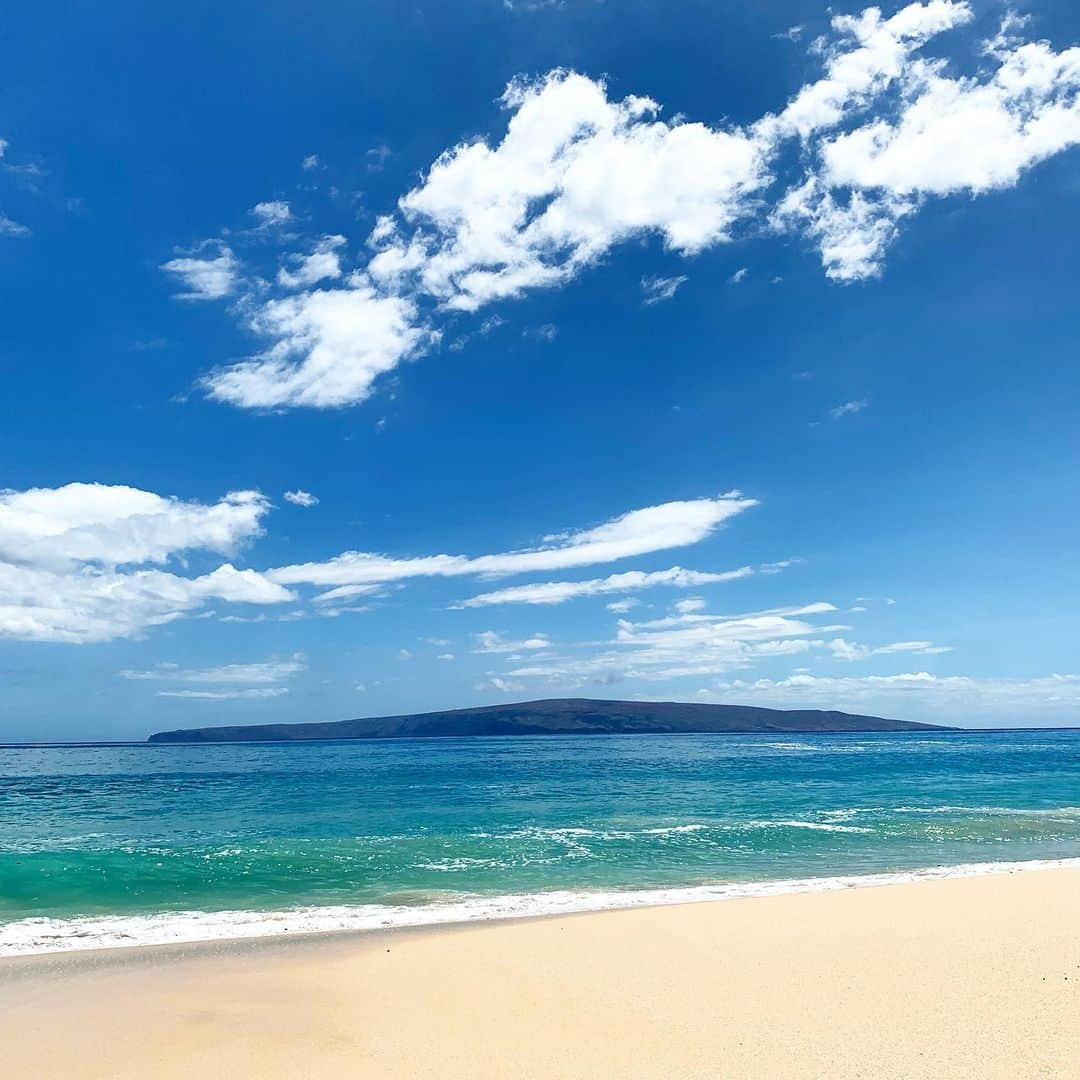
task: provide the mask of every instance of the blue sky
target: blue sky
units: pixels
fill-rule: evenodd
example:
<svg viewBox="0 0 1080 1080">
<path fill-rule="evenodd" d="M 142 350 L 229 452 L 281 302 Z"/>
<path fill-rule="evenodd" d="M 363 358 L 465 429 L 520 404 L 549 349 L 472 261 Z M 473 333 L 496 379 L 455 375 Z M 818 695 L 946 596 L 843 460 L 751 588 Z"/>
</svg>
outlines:
<svg viewBox="0 0 1080 1080">
<path fill-rule="evenodd" d="M 321 720 L 565 695 L 820 706 L 965 725 L 1079 723 L 1077 266 L 1080 180 L 1080 11 L 1065 2 L 819 8 L 801 4 L 474 3 L 193 5 L 147 12 L 144 5 L 41 4 L 9 14 L 0 104 L 0 359 L 4 380 L 0 464 L 0 739 L 139 738 L 156 729 L 216 723 Z"/>
</svg>

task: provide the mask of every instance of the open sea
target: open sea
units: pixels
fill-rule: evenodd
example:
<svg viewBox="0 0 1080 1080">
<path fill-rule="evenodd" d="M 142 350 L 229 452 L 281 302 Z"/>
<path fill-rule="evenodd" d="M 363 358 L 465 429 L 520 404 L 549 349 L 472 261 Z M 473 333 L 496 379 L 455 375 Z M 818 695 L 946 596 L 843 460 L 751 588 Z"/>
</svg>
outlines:
<svg viewBox="0 0 1080 1080">
<path fill-rule="evenodd" d="M 1036 864 L 1080 858 L 1080 730 L 842 735 L 737 735 L 541 737 L 186 746 L 182 745 L 0 748 L 0 955 L 341 929 L 358 929 L 858 885 L 925 874 L 981 873 L 1004 864 Z"/>
</svg>

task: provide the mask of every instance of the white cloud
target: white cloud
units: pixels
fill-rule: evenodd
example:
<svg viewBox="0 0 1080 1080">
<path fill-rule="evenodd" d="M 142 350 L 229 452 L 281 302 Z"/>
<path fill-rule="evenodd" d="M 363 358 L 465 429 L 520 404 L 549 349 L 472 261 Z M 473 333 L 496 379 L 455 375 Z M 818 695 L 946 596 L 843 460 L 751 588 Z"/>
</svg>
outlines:
<svg viewBox="0 0 1080 1080">
<path fill-rule="evenodd" d="M 42 565 L 95 562 L 113 566 L 130 563 L 163 563 L 171 556 L 197 548 L 229 555 L 262 532 L 261 520 L 269 509 L 269 501 L 257 491 L 233 491 L 213 505 L 165 497 L 128 486 L 93 483 L 71 483 L 58 488 L 35 488 L 22 491 L 0 491 L 0 559 Z"/>
<path fill-rule="evenodd" d="M 233 556 L 261 534 L 270 503 L 259 491 L 231 492 L 213 504 L 182 500 L 120 485 L 74 483 L 58 488 L 0 492 L 0 637 L 79 643 L 140 636 L 150 628 L 195 615 L 218 615 L 221 604 L 279 605 L 301 599 L 289 586 L 326 586 L 302 606 L 275 615 L 220 612 L 222 622 L 239 623 L 292 620 L 368 610 L 353 603 L 357 598 L 387 594 L 408 578 L 469 575 L 489 578 L 594 565 L 698 543 L 757 502 L 734 490 L 715 497 L 665 503 L 633 510 L 595 526 L 544 536 L 536 546 L 479 556 L 442 555 L 402 558 L 352 551 L 326 561 L 260 571 L 225 563 L 189 573 L 188 559 L 206 563 L 208 556 Z M 623 593 L 660 584 L 684 588 L 746 576 L 749 568 L 717 574 L 673 569 L 656 572 L 635 571 L 582 582 L 553 582 L 524 586 L 521 595 L 488 594 L 468 606 L 510 601 L 551 603 L 572 595 Z M 313 506 L 316 497 L 299 489 L 285 493 L 288 502 Z M 514 641 L 502 649 L 491 651 L 510 652 L 538 646 Z"/>
<path fill-rule="evenodd" d="M 651 681 L 665 681 L 681 677 L 717 674 L 751 665 L 763 660 L 806 653 L 823 647 L 822 633 L 841 629 L 837 626 L 821 625 L 808 621 L 809 617 L 834 613 L 834 605 L 820 603 L 733 615 L 707 615 L 692 611 L 638 623 L 620 619 L 615 636 L 600 653 L 578 657 L 559 656 L 523 664 L 505 673 L 512 678 L 539 678 L 559 682 L 615 675 Z"/>
<path fill-rule="evenodd" d="M 16 238 L 25 238 L 31 235 L 30 228 L 7 217 L 4 213 L 0 212 L 0 236 L 4 236 Z M 32 173 L 36 170 L 37 166 L 14 166 L 6 164 L 2 167 L 8 171 L 17 171 L 29 168 Z M 4 159 L 9 144 L 6 139 L 0 138 L 0 159 Z"/>
<path fill-rule="evenodd" d="M 272 226 L 285 223 L 292 218 L 291 208 L 288 202 L 281 200 L 259 202 L 248 212 L 259 221 L 261 225 Z"/>
<path fill-rule="evenodd" d="M 180 279 L 187 291 L 176 294 L 178 299 L 194 301 L 205 301 L 222 299 L 232 293 L 237 283 L 239 263 L 231 250 L 220 242 L 209 242 L 217 254 L 179 256 L 163 264 L 161 269 Z"/>
<path fill-rule="evenodd" d="M 228 603 L 277 604 L 295 599 L 293 593 L 250 569 L 238 570 L 226 563 L 210 574 L 189 578 L 157 570 L 112 571 L 87 564 L 59 571 L 0 562 L 0 636 L 24 640 L 75 643 L 101 642 L 128 637 L 138 637 L 148 629 L 197 613 L 214 599 Z"/>
<path fill-rule="evenodd" d="M 834 25 L 860 42 L 854 51 L 835 53 L 829 67 L 843 63 L 857 72 L 849 80 L 824 80 L 805 90 L 808 132 L 832 126 L 854 105 L 870 113 L 853 127 L 823 135 L 813 146 L 814 165 L 804 185 L 792 189 L 776 208 L 774 225 L 802 228 L 819 243 L 827 275 L 842 282 L 877 276 L 887 249 L 898 233 L 898 222 L 916 211 L 927 198 L 960 194 L 977 195 L 1014 186 L 1030 167 L 1080 142 L 1080 47 L 1055 52 L 1047 42 L 1023 43 L 1012 34 L 1019 22 L 1008 15 L 999 34 L 984 46 L 984 65 L 973 75 L 950 75 L 944 62 L 909 55 L 932 34 L 971 20 L 968 4 L 910 5 L 884 24 L 874 8 L 853 20 L 834 20 Z M 867 108 L 873 98 L 895 83 L 900 101 L 895 109 L 884 99 L 875 113 Z M 797 112 L 798 97 L 785 113 Z M 894 31 L 902 23 L 907 37 Z M 839 111 L 828 102 L 843 101 Z"/>
<path fill-rule="evenodd" d="M 804 561 L 798 558 L 793 558 L 759 565 L 757 569 L 759 573 L 766 575 L 775 575 L 792 566 L 798 565 Z"/>
<path fill-rule="evenodd" d="M 936 676 L 923 671 L 897 674 L 850 677 L 826 677 L 800 673 L 781 679 L 738 680 L 716 683 L 716 689 L 729 701 L 761 701 L 779 705 L 824 706 L 832 707 L 877 701 L 888 702 L 897 707 L 909 705 L 914 698 L 938 702 L 954 709 L 963 704 L 986 710 L 1010 710 L 1019 706 L 1076 709 L 1080 704 L 1080 674 L 1059 674 L 1023 679 L 983 678 L 971 676 Z M 957 723 L 965 719 L 964 713 L 950 711 L 945 715 Z"/>
<path fill-rule="evenodd" d="M 210 373 L 200 383 L 213 398 L 252 409 L 282 406 L 335 407 L 362 401 L 370 395 L 374 381 L 433 340 L 432 332 L 419 325 L 416 304 L 410 299 L 377 293 L 362 275 L 352 275 L 347 288 L 315 290 L 268 301 L 255 310 L 250 328 L 274 342 L 265 353 Z"/>
<path fill-rule="evenodd" d="M 523 337 L 541 341 L 549 344 L 555 340 L 558 335 L 558 327 L 553 324 L 548 323 L 533 328 L 529 328 L 522 332 Z"/>
<path fill-rule="evenodd" d="M 765 118 L 757 125 L 762 136 L 771 140 L 795 135 L 804 140 L 823 129 L 835 127 L 853 110 L 867 106 L 901 77 L 910 55 L 938 34 L 969 22 L 974 16 L 967 2 L 954 3 L 947 0 L 929 0 L 925 3 L 911 3 L 888 19 L 883 19 L 879 7 L 869 7 L 858 15 L 837 15 L 832 20 L 832 28 L 843 42 L 850 42 L 851 47 L 825 42 L 827 60 L 823 78 L 804 86 L 778 116 Z"/>
<path fill-rule="evenodd" d="M 24 225 L 11 219 L 0 211 L 0 236 L 5 236 L 17 238 L 25 238 L 31 236 L 31 229 Z"/>
<path fill-rule="evenodd" d="M 309 508 L 318 504 L 320 500 L 314 495 L 302 489 L 298 489 L 291 491 L 286 491 L 283 496 L 286 501 L 298 506 Z"/>
<path fill-rule="evenodd" d="M 489 630 L 474 635 L 476 647 L 472 651 L 479 654 L 490 653 L 501 653 L 512 654 L 526 651 L 545 650 L 551 647 L 551 642 L 546 634 L 535 634 L 526 639 L 515 641 L 507 641 L 499 633 Z"/>
<path fill-rule="evenodd" d="M 799 40 L 803 33 L 805 28 L 803 25 L 793 25 L 785 31 L 776 33 L 771 36 L 774 38 L 795 42 Z"/>
<path fill-rule="evenodd" d="M 506 694 L 522 692 L 525 688 L 522 683 L 506 679 L 496 675 L 490 675 L 485 679 L 474 683 L 474 689 L 480 692 L 493 691 Z"/>
<path fill-rule="evenodd" d="M 930 641 L 903 641 L 875 647 L 851 642 L 841 638 L 828 641 L 827 645 L 834 658 L 850 661 L 859 661 L 875 656 L 905 653 L 920 655 L 937 655 L 952 651 L 952 647 L 937 645 Z"/>
<path fill-rule="evenodd" d="M 456 660 L 455 654 L 449 653 L 438 654 L 437 658 L 439 661 L 450 662 Z"/>
<path fill-rule="evenodd" d="M 749 272 L 747 267 L 743 267 L 736 270 L 729 279 L 729 284 L 738 284 L 745 280 Z"/>
<path fill-rule="evenodd" d="M 290 260 L 295 269 L 291 270 L 284 268 L 279 270 L 277 278 L 279 284 L 290 289 L 312 285 L 321 281 L 339 279 L 342 275 L 341 261 L 338 252 L 346 243 L 345 237 L 337 234 L 321 237 L 310 254 L 292 256 Z"/>
<path fill-rule="evenodd" d="M 527 289 L 564 283 L 619 243 L 638 235 L 658 233 L 670 249 L 689 254 L 728 238 L 732 224 L 748 212 L 750 196 L 764 185 L 767 175 L 759 143 L 742 131 L 657 120 L 658 104 L 637 95 L 613 102 L 602 83 L 572 72 L 556 71 L 535 82 L 514 81 L 501 100 L 511 115 L 504 138 L 494 146 L 482 141 L 462 144 L 444 153 L 432 166 L 421 185 L 401 197 L 400 210 L 413 235 L 395 237 L 368 267 L 376 281 L 398 283 L 408 275 L 416 288 L 452 308 L 472 311 L 494 300 L 515 297 Z"/>
<path fill-rule="evenodd" d="M 705 599 L 701 597 L 692 597 L 677 601 L 674 605 L 675 611 L 680 614 L 689 614 L 702 611 L 706 608 L 706 603 Z"/>
<path fill-rule="evenodd" d="M 316 604 L 331 604 L 365 595 L 377 595 L 383 593 L 386 587 L 383 583 L 363 584 L 340 586 L 314 596 L 312 601 Z"/>
<path fill-rule="evenodd" d="M 606 604 L 606 609 L 613 612 L 621 614 L 628 612 L 641 603 L 640 599 L 633 597 L 628 597 Z"/>
<path fill-rule="evenodd" d="M 251 663 L 237 663 L 202 669 L 182 668 L 175 664 L 163 663 L 149 670 L 124 670 L 119 673 L 123 679 L 138 681 L 164 681 L 176 683 L 233 684 L 254 684 L 277 683 L 291 678 L 307 670 L 307 665 L 303 655 L 299 653 L 288 659 Z"/>
<path fill-rule="evenodd" d="M 835 420 L 848 415 L 853 415 L 863 410 L 867 407 L 868 403 L 866 399 L 860 399 L 856 400 L 851 400 L 832 408 L 829 412 L 830 417 Z"/>
<path fill-rule="evenodd" d="M 268 578 L 281 584 L 351 585 L 393 581 L 422 576 L 503 575 L 587 566 L 690 545 L 704 540 L 729 519 L 757 504 L 736 490 L 716 497 L 665 503 L 628 512 L 599 526 L 545 537 L 543 547 L 479 556 L 439 555 L 401 559 L 373 553 L 348 552 L 326 562 L 285 566 L 267 572 Z"/>
<path fill-rule="evenodd" d="M 268 344 L 263 352 L 212 373 L 200 383 L 212 397 L 244 408 L 335 407 L 365 401 L 378 377 L 437 345 L 449 311 L 471 312 L 539 289 L 565 285 L 624 243 L 654 236 L 675 255 L 691 256 L 744 234 L 760 235 L 760 221 L 807 238 L 818 248 L 827 276 L 844 283 L 876 276 L 902 222 L 933 196 L 978 195 L 1014 185 L 1029 167 L 1080 142 L 1080 51 L 1018 41 L 1015 19 L 985 47 L 980 66 L 971 74 L 954 74 L 944 59 L 920 55 L 935 37 L 970 24 L 974 11 L 966 2 L 909 3 L 887 19 L 877 7 L 832 18 L 830 34 L 812 47 L 825 69 L 777 110 L 744 127 L 662 119 L 660 104 L 639 94 L 613 99 L 603 81 L 564 69 L 510 83 L 500 99 L 508 118 L 503 132 L 451 146 L 399 200 L 394 212 L 381 214 L 367 239 L 371 255 L 363 269 L 343 275 L 333 235 L 277 272 L 277 286 L 295 294 L 266 297 L 260 277 L 239 309 Z M 190 300 L 230 296 L 238 278 L 232 252 L 221 244 L 216 257 L 196 254 L 165 264 L 187 284 Z M 672 298 L 685 275 L 643 278 L 646 304 Z M 267 223 L 285 219 L 287 203 L 259 203 Z M 448 348 L 460 351 L 469 334 L 457 331 Z M 386 155 L 380 147 L 370 159 L 378 166 Z"/>
<path fill-rule="evenodd" d="M 667 301 L 672 299 L 680 286 L 689 279 L 686 275 L 664 277 L 660 276 L 642 277 L 640 284 L 644 296 L 643 303 L 648 306 Z"/>
<path fill-rule="evenodd" d="M 635 591 L 658 586 L 685 588 L 740 579 L 754 574 L 753 567 L 746 567 L 719 573 L 697 572 L 677 567 L 655 572 L 630 571 L 611 575 L 607 578 L 570 582 L 551 582 L 520 585 L 482 594 L 463 601 L 458 607 L 467 608 L 513 603 L 556 605 L 578 597 Z"/>
<path fill-rule="evenodd" d="M 305 171 L 312 171 L 320 168 L 320 159 L 318 155 L 313 153 L 304 157 L 301 163 L 301 168 Z"/>
<path fill-rule="evenodd" d="M 381 172 L 385 166 L 386 161 L 393 156 L 393 152 L 390 147 L 384 144 L 378 146 L 370 149 L 366 152 L 367 168 L 369 172 Z"/>
<path fill-rule="evenodd" d="M 207 690 L 165 690 L 157 691 L 157 696 L 162 697 L 218 702 L 233 700 L 262 700 L 275 698 L 289 693 L 288 689 L 283 687 L 260 687 L 234 690 L 211 691 Z"/>
<path fill-rule="evenodd" d="M 293 592 L 250 569 L 237 569 L 228 562 L 201 576 L 183 576 L 158 568 L 172 559 L 196 553 L 231 554 L 262 533 L 261 521 L 270 504 L 258 491 L 233 492 L 213 504 L 187 502 L 124 486 L 74 483 L 59 488 L 0 492 L 0 636 L 27 640 L 83 643 L 138 636 L 147 629 L 197 612 L 211 602 L 275 604 L 295 599 Z"/>
</svg>

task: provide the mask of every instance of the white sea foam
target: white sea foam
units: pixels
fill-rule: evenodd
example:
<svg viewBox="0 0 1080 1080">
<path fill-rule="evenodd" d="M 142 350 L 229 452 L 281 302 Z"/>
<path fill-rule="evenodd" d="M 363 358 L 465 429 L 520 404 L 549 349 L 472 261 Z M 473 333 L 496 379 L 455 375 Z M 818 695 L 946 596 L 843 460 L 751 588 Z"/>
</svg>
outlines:
<svg viewBox="0 0 1080 1080">
<path fill-rule="evenodd" d="M 337 931 L 368 931 L 407 927 L 713 901 L 801 892 L 821 892 L 911 882 L 1063 868 L 1080 868 L 1080 858 L 1018 862 L 997 862 L 938 867 L 903 872 L 719 884 L 679 888 L 614 891 L 566 891 L 484 897 L 468 896 L 421 905 L 364 905 L 304 907 L 268 912 L 241 910 L 212 912 L 188 911 L 138 916 L 109 916 L 68 919 L 30 918 L 0 925 L 0 957 L 85 950 L 286 936 Z"/>
<path fill-rule="evenodd" d="M 892 808 L 892 813 L 915 814 L 957 814 L 987 816 L 1044 817 L 1066 819 L 1074 819 L 1080 816 L 1080 807 L 1067 806 L 1047 808 L 1019 808 L 999 806 L 980 806 L 942 805 L 925 807 L 909 805 L 903 805 Z"/>
<path fill-rule="evenodd" d="M 793 819 L 783 819 L 779 820 L 758 820 L 747 822 L 750 826 L 766 828 L 785 827 L 837 833 L 873 833 L 875 829 L 868 827 L 844 825 L 832 823 L 808 821 Z"/>
</svg>

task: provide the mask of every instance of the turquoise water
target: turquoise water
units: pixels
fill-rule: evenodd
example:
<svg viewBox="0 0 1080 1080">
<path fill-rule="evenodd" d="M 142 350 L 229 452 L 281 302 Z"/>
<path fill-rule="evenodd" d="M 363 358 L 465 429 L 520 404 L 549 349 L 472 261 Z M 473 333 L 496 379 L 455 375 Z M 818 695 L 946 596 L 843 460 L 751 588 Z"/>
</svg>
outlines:
<svg viewBox="0 0 1080 1080">
<path fill-rule="evenodd" d="M 502 913 L 509 895 L 521 910 L 544 910 L 545 896 L 566 906 L 605 906 L 624 893 L 909 871 L 923 868 L 1080 857 L 1080 730 L 951 734 L 537 738 L 181 746 L 0 749 L 0 952 L 184 937 L 256 933 L 291 921 L 298 928 L 380 924 L 480 912 Z"/>
</svg>

